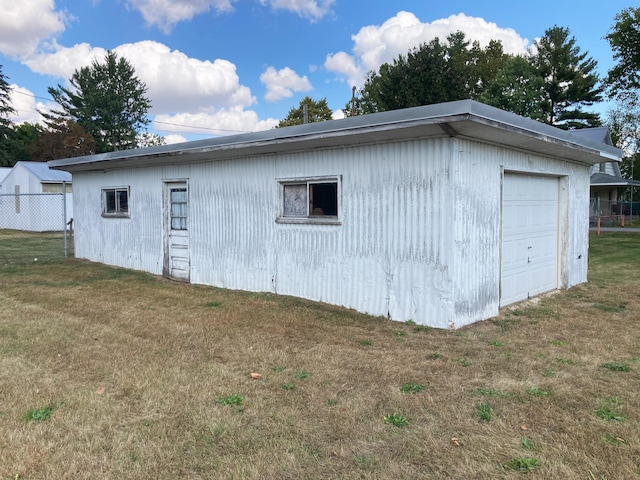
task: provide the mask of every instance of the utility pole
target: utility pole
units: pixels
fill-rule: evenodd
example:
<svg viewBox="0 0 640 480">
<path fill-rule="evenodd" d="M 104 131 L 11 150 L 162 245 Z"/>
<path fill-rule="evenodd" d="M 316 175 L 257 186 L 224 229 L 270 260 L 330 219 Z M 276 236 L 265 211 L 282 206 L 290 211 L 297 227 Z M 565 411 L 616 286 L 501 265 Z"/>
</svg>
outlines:
<svg viewBox="0 0 640 480">
<path fill-rule="evenodd" d="M 353 86 L 352 89 L 352 97 L 351 104 L 352 102 L 351 111 L 351 116 L 355 116 L 355 110 L 356 112 L 355 103 L 355 98 L 356 86 Z"/>
</svg>

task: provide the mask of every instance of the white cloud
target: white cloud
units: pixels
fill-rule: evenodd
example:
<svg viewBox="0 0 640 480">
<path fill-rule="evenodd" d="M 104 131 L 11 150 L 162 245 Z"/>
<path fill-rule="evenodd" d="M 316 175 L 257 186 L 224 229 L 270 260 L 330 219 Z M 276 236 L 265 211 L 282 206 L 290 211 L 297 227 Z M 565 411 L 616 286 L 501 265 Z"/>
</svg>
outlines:
<svg viewBox="0 0 640 480">
<path fill-rule="evenodd" d="M 129 61 L 134 66 L 136 74 L 148 87 L 148 96 L 152 101 L 152 112 L 157 113 L 194 112 L 220 108 L 248 107 L 256 102 L 249 88 L 240 84 L 235 64 L 223 59 L 217 59 L 212 62 L 191 58 L 177 50 L 170 50 L 166 45 L 152 41 L 143 41 L 132 44 L 125 44 L 116 48 L 115 52 Z"/>
<path fill-rule="evenodd" d="M 0 5 L 1 14 L 0 18 L 0 52 L 12 57 L 26 57 L 34 53 L 38 48 L 42 41 L 65 31 L 65 23 L 72 19 L 64 12 L 55 10 L 54 0 L 1 0 Z"/>
<path fill-rule="evenodd" d="M 271 118 L 264 120 L 259 120 L 256 112 L 239 108 L 230 108 L 204 113 L 181 113 L 170 115 L 164 114 L 156 115 L 154 119 L 153 128 L 159 131 L 181 132 L 187 134 L 225 135 L 239 133 L 266 130 L 275 127 L 280 121 Z"/>
<path fill-rule="evenodd" d="M 186 142 L 187 140 L 184 136 L 176 134 L 170 134 L 165 136 L 164 135 L 165 143 L 166 145 L 181 143 Z"/>
<path fill-rule="evenodd" d="M 336 0 L 260 0 L 263 6 L 269 5 L 275 10 L 284 10 L 292 12 L 303 18 L 307 18 L 313 22 L 319 21 L 332 12 L 331 8 L 335 1 Z"/>
<path fill-rule="evenodd" d="M 171 50 L 165 45 L 152 40 L 117 46 L 114 50 L 120 58 L 126 58 L 134 67 L 136 76 L 147 85 L 147 96 L 152 102 L 151 114 L 156 120 L 178 125 L 165 125 L 162 130 L 167 131 L 211 134 L 212 129 L 223 133 L 258 130 L 271 128 L 278 121 L 271 119 L 260 122 L 255 111 L 245 110 L 256 102 L 249 88 L 241 84 L 234 64 L 226 60 L 204 61 L 190 57 L 177 50 Z M 75 70 L 88 65 L 95 59 L 102 61 L 106 54 L 106 50 L 85 44 L 80 44 L 70 48 L 57 47 L 56 52 L 35 56 L 26 63 L 35 72 L 56 76 L 67 81 Z"/>
<path fill-rule="evenodd" d="M 48 111 L 53 107 L 54 103 L 45 103 L 37 101 L 32 92 L 25 88 L 13 84 L 9 86 L 11 90 L 10 95 L 11 106 L 16 112 L 8 117 L 10 121 L 16 124 L 27 122 L 34 124 L 43 124 L 43 117 L 37 111 Z"/>
<path fill-rule="evenodd" d="M 342 51 L 335 54 L 331 54 L 327 55 L 324 65 L 327 70 L 338 73 L 347 78 L 349 85 L 359 85 L 362 83 L 364 75 L 362 69 L 356 64 L 356 58 Z"/>
<path fill-rule="evenodd" d="M 428 23 L 422 23 L 413 13 L 401 11 L 380 25 L 365 26 L 356 34 L 352 36 L 353 43 L 352 56 L 345 52 L 328 55 L 324 67 L 358 85 L 362 85 L 367 71 L 377 70 L 381 64 L 392 61 L 400 54 L 406 54 L 410 49 L 437 37 L 444 42 L 449 34 L 458 31 L 463 31 L 469 41 L 479 41 L 481 46 L 485 46 L 493 39 L 502 41 L 505 53 L 517 54 L 526 52 L 529 42 L 518 35 L 516 31 L 510 28 L 500 28 L 496 24 L 477 17 L 470 17 L 462 13 Z"/>
<path fill-rule="evenodd" d="M 303 92 L 312 90 L 312 86 L 307 77 L 305 76 L 300 77 L 296 72 L 288 67 L 276 71 L 274 67 L 270 66 L 260 75 L 260 80 L 267 88 L 265 99 L 270 102 L 274 102 L 283 98 L 288 98 L 292 96 L 294 92 Z"/>
<path fill-rule="evenodd" d="M 53 43 L 51 52 L 37 54 L 22 62 L 34 72 L 49 75 L 62 79 L 67 80 L 72 76 L 75 70 L 89 65 L 95 60 L 101 61 L 105 57 L 107 50 L 97 47 L 93 47 L 86 43 L 77 44 L 70 48 L 65 48 Z"/>
<path fill-rule="evenodd" d="M 232 3 L 238 0 L 127 0 L 127 5 L 132 9 L 139 11 L 148 25 L 155 26 L 165 33 L 169 33 L 175 24 L 181 21 L 192 19 L 195 16 L 207 12 L 212 8 L 218 13 L 233 12 L 233 7 Z"/>
</svg>

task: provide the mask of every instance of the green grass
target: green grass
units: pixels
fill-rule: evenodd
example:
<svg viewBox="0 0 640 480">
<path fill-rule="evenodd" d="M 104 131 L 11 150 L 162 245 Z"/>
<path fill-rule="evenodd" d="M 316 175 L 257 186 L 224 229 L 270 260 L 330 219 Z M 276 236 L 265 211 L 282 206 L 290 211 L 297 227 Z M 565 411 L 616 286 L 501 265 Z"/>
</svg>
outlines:
<svg viewBox="0 0 640 480">
<path fill-rule="evenodd" d="M 413 394 L 418 393 L 424 390 L 425 386 L 421 384 L 415 383 L 404 383 L 400 388 L 400 392 L 407 394 Z"/>
<path fill-rule="evenodd" d="M 38 408 L 30 409 L 23 414 L 22 418 L 27 421 L 34 421 L 39 422 L 47 420 L 50 418 L 54 411 L 54 406 L 49 405 L 42 407 Z"/>
<path fill-rule="evenodd" d="M 58 232 L 30 232 L 11 230 L 4 230 L 0 229 L 0 265 L 33 263 L 54 261 L 64 259 L 64 235 L 62 231 Z M 74 248 L 73 236 L 67 235 L 67 256 L 72 259 Z"/>
</svg>

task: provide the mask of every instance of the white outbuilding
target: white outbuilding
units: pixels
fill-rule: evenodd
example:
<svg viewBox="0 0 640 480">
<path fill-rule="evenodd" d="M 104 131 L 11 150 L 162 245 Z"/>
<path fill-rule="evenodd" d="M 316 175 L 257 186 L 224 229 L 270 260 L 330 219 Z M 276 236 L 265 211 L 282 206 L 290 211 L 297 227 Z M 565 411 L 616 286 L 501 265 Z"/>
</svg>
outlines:
<svg viewBox="0 0 640 480">
<path fill-rule="evenodd" d="M 72 172 L 75 201 L 75 251 L 76 257 L 218 287 L 290 295 L 352 308 L 361 312 L 443 328 L 455 328 L 496 315 L 501 307 L 548 291 L 567 288 L 587 281 L 590 165 L 607 161 L 619 161 L 623 152 L 609 145 L 469 100 L 453 102 L 198 141 L 51 161 L 50 167 Z"/>
</svg>

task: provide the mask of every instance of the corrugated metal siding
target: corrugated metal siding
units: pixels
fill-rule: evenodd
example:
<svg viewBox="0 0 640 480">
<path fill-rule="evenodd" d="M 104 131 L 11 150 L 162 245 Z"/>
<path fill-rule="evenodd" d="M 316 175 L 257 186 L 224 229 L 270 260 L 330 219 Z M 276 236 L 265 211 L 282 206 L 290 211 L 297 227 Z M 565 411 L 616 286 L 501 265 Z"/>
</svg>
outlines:
<svg viewBox="0 0 640 480">
<path fill-rule="evenodd" d="M 569 204 L 588 206 L 588 168 L 500 148 L 445 138 L 265 156 L 259 158 L 74 175 L 76 202 L 76 253 L 78 257 L 161 274 L 164 256 L 163 181 L 187 179 L 189 191 L 189 227 L 191 247 L 191 282 L 237 289 L 277 292 L 349 307 L 368 313 L 442 327 L 459 326 L 496 314 L 499 304 L 501 168 L 570 176 Z M 275 222 L 279 211 L 279 179 L 303 178 L 316 176 L 340 176 L 339 225 L 287 224 Z M 566 218 L 579 228 L 569 228 L 567 279 L 569 286 L 586 280 L 586 224 L 582 214 L 572 208 Z M 101 218 L 101 187 L 130 185 L 130 219 Z M 579 250 L 584 259 L 575 261 Z"/>
</svg>

